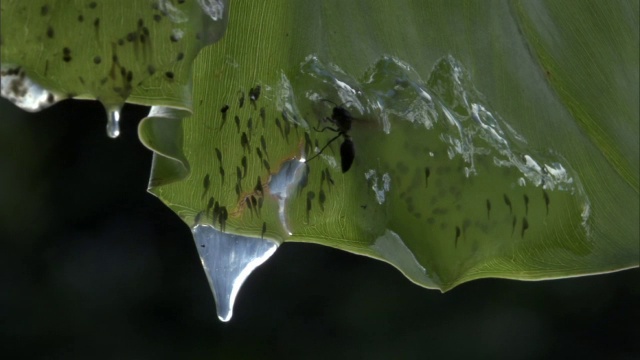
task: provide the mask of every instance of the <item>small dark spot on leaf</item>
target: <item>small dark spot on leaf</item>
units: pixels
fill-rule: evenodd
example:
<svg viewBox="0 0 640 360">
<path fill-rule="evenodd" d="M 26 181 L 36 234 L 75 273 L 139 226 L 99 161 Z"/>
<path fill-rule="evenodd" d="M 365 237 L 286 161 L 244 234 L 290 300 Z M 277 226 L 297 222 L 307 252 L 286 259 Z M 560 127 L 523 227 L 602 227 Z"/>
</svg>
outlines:
<svg viewBox="0 0 640 360">
<path fill-rule="evenodd" d="M 225 171 L 223 167 L 221 165 L 219 168 L 219 172 L 221 177 L 221 181 L 222 185 L 224 185 Z"/>
<path fill-rule="evenodd" d="M 242 108 L 244 104 L 245 96 L 244 92 L 241 92 L 241 97 L 239 99 L 239 108 Z"/>
<path fill-rule="evenodd" d="M 209 174 L 206 174 L 203 179 L 203 188 L 206 190 L 208 190 L 210 186 L 210 178 Z"/>
<path fill-rule="evenodd" d="M 100 23 L 100 18 L 96 18 L 94 21 L 93 25 L 96 27 L 99 27 Z"/>
<path fill-rule="evenodd" d="M 226 223 L 226 221 L 228 218 L 228 212 L 225 206 L 221 206 L 223 207 L 220 207 L 220 214 L 218 218 L 220 226 L 220 230 L 223 232 L 224 232 Z"/>
<path fill-rule="evenodd" d="M 241 160 L 241 164 L 243 168 L 244 172 L 242 177 L 244 178 L 245 177 L 247 173 L 247 169 L 248 165 L 246 156 L 243 156 Z"/>
<path fill-rule="evenodd" d="M 263 127 L 263 129 L 265 125 L 266 113 L 265 109 L 266 108 L 262 107 L 260 109 L 260 116 L 262 120 Z"/>
<path fill-rule="evenodd" d="M 77 19 L 79 22 L 83 22 L 84 20 L 84 19 L 83 15 L 78 15 L 78 18 Z"/>
<path fill-rule="evenodd" d="M 319 194 L 319 204 L 322 211 L 324 211 L 324 204 L 326 200 L 326 195 L 323 189 L 320 189 Z"/>
<path fill-rule="evenodd" d="M 263 195 L 263 187 L 262 185 L 260 176 L 258 176 L 257 181 L 257 183 L 255 187 L 254 186 L 254 190 L 256 193 L 260 193 L 260 195 Z"/>
<path fill-rule="evenodd" d="M 245 132 L 242 132 L 241 137 L 241 145 L 243 149 L 243 152 L 250 152 L 250 144 L 247 136 Z"/>
<path fill-rule="evenodd" d="M 426 167 L 425 170 L 425 182 L 427 188 L 428 186 L 428 182 L 430 175 L 430 171 L 429 167 Z"/>
<path fill-rule="evenodd" d="M 523 217 L 521 232 L 521 238 L 523 238 L 525 233 L 525 232 L 529 227 L 528 221 L 526 217 Z"/>
<path fill-rule="evenodd" d="M 121 38 L 119 39 L 118 40 L 118 45 L 123 46 L 125 44 L 125 40 Z"/>
<path fill-rule="evenodd" d="M 215 201 L 213 208 L 213 216 L 212 218 L 214 225 L 216 221 L 220 214 L 220 209 L 218 201 Z"/>
<path fill-rule="evenodd" d="M 212 197 L 210 197 L 208 201 L 207 207 L 206 210 L 206 214 L 208 217 L 209 213 L 213 207 L 214 202 L 214 198 Z"/>
<path fill-rule="evenodd" d="M 173 33 L 170 37 L 170 41 L 173 42 L 178 42 L 180 40 L 179 37 L 174 34 Z"/>
<path fill-rule="evenodd" d="M 180 52 L 179 52 L 176 58 L 177 61 L 181 61 L 184 57 L 184 53 Z"/>
<path fill-rule="evenodd" d="M 162 18 L 159 14 L 155 14 L 153 17 L 154 21 L 159 22 L 160 22 Z"/>
<path fill-rule="evenodd" d="M 97 3 L 95 1 L 90 3 L 89 4 L 89 8 L 94 9 L 97 7 Z"/>
<path fill-rule="evenodd" d="M 52 38 L 54 37 L 54 31 L 52 27 L 50 26 L 49 26 L 46 33 L 47 35 L 47 37 Z"/>
<path fill-rule="evenodd" d="M 165 76 L 169 79 L 174 79 L 174 73 L 170 71 L 169 71 L 165 73 Z"/>
<path fill-rule="evenodd" d="M 48 14 L 49 12 L 49 6 L 47 5 L 43 5 L 41 8 L 41 15 L 44 16 Z"/>
<path fill-rule="evenodd" d="M 543 197 L 545 202 L 546 208 L 546 215 L 550 214 L 549 213 L 549 211 L 550 199 L 548 193 L 543 189 Z"/>
<path fill-rule="evenodd" d="M 147 70 L 150 75 L 153 75 L 154 74 L 156 70 L 154 66 L 152 65 L 148 65 Z"/>
<path fill-rule="evenodd" d="M 280 120 L 277 116 L 275 119 L 275 121 L 276 125 L 280 132 L 282 137 L 284 137 L 284 133 L 281 124 Z M 306 141 L 305 142 L 305 149 L 308 144 L 310 142 Z M 309 137 L 307 136 L 306 135 L 305 140 Z M 310 151 L 304 151 L 308 153 Z"/>
<path fill-rule="evenodd" d="M 101 62 L 101 57 L 99 56 L 95 56 L 93 59 L 94 64 L 100 64 Z"/>
<path fill-rule="evenodd" d="M 259 85 L 254 86 L 256 87 L 251 88 L 249 92 L 250 100 L 254 102 L 258 100 L 261 92 L 261 86 Z"/>
<path fill-rule="evenodd" d="M 503 194 L 503 198 L 505 203 L 509 208 L 510 212 L 511 215 L 513 211 L 512 207 L 512 204 L 509 198 L 506 194 Z"/>
<path fill-rule="evenodd" d="M 237 129 L 238 133 L 240 130 L 240 118 L 236 115 L 234 118 L 234 119 Z M 244 144 L 243 145 L 244 147 Z"/>
</svg>

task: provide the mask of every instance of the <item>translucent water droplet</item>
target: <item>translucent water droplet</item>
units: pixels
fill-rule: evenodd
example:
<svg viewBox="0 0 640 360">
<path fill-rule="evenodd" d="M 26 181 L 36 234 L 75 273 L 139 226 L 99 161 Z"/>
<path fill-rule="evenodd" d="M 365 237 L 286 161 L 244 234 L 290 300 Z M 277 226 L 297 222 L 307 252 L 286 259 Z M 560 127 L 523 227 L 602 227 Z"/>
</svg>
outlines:
<svg viewBox="0 0 640 360">
<path fill-rule="evenodd" d="M 160 11 L 168 17 L 172 22 L 177 23 L 184 23 L 189 19 L 187 14 L 180 10 L 174 5 L 172 1 L 168 0 L 159 0 L 158 4 Z"/>
<path fill-rule="evenodd" d="M 287 201 L 291 196 L 296 188 L 301 185 L 306 185 L 308 172 L 304 170 L 308 169 L 306 165 L 303 161 L 294 158 L 283 163 L 278 173 L 271 176 L 269 184 L 270 193 L 278 199 L 279 207 L 279 219 L 285 231 L 291 236 L 292 233 L 287 224 L 285 209 Z"/>
<path fill-rule="evenodd" d="M 214 21 L 218 21 L 224 17 L 225 2 L 221 0 L 198 0 L 198 2 L 205 13 Z"/>
<path fill-rule="evenodd" d="M 413 252 L 407 246 L 398 234 L 391 230 L 387 229 L 382 236 L 378 237 L 370 248 L 376 254 L 400 270 L 406 276 L 419 283 L 426 284 L 434 287 L 441 282 L 437 274 L 428 272 L 425 268 L 416 258 Z"/>
<path fill-rule="evenodd" d="M 120 122 L 121 105 L 104 105 L 107 112 L 107 135 L 112 138 L 117 138 L 120 133 L 120 127 L 119 120 Z"/>
<path fill-rule="evenodd" d="M 192 228 L 194 238 L 201 261 L 215 298 L 218 317 L 222 321 L 229 321 L 232 316 L 234 302 L 242 285 L 251 272 L 273 255 L 278 247 L 277 243 L 271 240 L 259 238 L 253 238 L 223 233 L 208 225 L 198 224 Z"/>
</svg>

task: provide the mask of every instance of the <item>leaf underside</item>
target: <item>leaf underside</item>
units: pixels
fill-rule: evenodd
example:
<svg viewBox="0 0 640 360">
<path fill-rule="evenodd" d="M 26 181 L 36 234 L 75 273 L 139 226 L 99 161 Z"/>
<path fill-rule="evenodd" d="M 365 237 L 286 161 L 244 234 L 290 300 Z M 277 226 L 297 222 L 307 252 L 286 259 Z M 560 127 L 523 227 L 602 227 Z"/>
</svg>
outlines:
<svg viewBox="0 0 640 360">
<path fill-rule="evenodd" d="M 408 1 L 232 2 L 225 37 L 201 51 L 193 64 L 192 116 L 187 116 L 188 100 L 151 103 L 168 107 L 155 109 L 140 125 L 140 139 L 155 152 L 149 190 L 160 198 L 188 224 L 209 223 L 228 232 L 277 240 L 319 243 L 389 262 L 417 284 L 445 291 L 465 281 L 486 277 L 532 280 L 593 274 L 638 266 L 638 97 L 638 3 L 585 1 L 577 3 L 547 2 L 416 2 Z M 342 135 L 307 165 L 298 160 L 312 156 L 338 134 L 321 128 L 331 125 L 332 108 L 342 103 L 352 116 L 349 134 L 355 153 L 353 165 L 345 174 L 340 170 Z M 144 87 L 144 99 L 161 99 L 166 93 L 162 87 Z"/>
</svg>

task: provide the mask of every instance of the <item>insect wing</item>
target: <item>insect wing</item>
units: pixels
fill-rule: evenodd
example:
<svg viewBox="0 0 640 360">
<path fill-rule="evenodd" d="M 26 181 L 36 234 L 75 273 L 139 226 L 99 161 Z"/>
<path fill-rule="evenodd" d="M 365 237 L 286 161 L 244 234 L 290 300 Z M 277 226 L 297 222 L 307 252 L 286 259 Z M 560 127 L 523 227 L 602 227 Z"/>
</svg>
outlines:
<svg viewBox="0 0 640 360">
<path fill-rule="evenodd" d="M 342 172 L 345 173 L 350 169 L 354 160 L 355 154 L 355 148 L 353 142 L 349 139 L 345 139 L 340 148 L 341 162 Z"/>
</svg>

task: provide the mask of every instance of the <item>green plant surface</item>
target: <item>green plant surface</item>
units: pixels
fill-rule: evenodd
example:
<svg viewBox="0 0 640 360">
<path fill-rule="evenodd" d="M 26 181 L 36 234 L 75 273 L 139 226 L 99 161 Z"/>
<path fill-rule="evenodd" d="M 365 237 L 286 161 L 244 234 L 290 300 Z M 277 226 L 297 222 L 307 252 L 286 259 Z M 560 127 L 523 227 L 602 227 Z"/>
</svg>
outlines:
<svg viewBox="0 0 640 360">
<path fill-rule="evenodd" d="M 637 2 L 402 1 L 319 1 L 231 2 L 226 35 L 217 43 L 203 50 L 193 64 L 193 115 L 185 117 L 184 107 L 159 101 L 139 127 L 141 141 L 156 152 L 149 188 L 190 226 L 206 222 L 233 233 L 276 240 L 318 243 L 389 262 L 418 285 L 445 290 L 470 280 L 487 277 L 533 280 L 601 273 L 639 266 L 638 125 L 639 39 Z M 353 167 L 343 175 L 339 167 L 341 137 L 306 166 L 297 160 L 313 156 L 335 133 L 316 131 L 335 106 L 323 98 L 344 106 L 353 116 L 350 134 L 356 153 Z M 295 182 L 285 199 L 278 175 L 289 170 Z M 148 88 L 147 99 L 159 96 L 163 90 Z M 260 85 L 260 95 L 252 101 L 251 93 Z"/>
<path fill-rule="evenodd" d="M 36 83 L 51 90 L 57 100 L 69 97 L 100 100 L 106 107 L 122 105 L 125 101 L 146 105 L 160 104 L 186 110 L 191 109 L 191 65 L 194 57 L 203 46 L 213 42 L 222 35 L 225 25 L 221 22 L 217 23 L 207 16 L 195 1 L 102 1 L 86 0 L 64 1 L 44 0 L 26 1 L 2 1 L 2 55 L 3 71 L 12 66 Z"/>
</svg>

